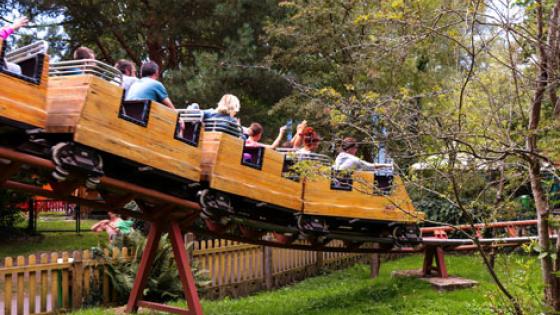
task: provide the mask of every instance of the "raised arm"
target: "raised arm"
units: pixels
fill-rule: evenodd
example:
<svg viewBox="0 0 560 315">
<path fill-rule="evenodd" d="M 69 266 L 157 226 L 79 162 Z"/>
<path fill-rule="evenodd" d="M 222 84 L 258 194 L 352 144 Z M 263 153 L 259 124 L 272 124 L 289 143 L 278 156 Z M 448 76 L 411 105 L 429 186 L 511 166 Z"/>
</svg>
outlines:
<svg viewBox="0 0 560 315">
<path fill-rule="evenodd" d="M 274 142 L 270 145 L 270 148 L 274 149 L 278 147 L 280 144 L 284 136 L 287 129 L 287 127 L 286 126 L 282 126 L 279 130 L 279 133 L 277 137 Z"/>
<path fill-rule="evenodd" d="M 293 148 L 298 148 L 302 146 L 303 144 L 303 137 L 300 135 L 307 126 L 307 121 L 305 120 L 298 124 L 298 125 L 296 129 L 296 134 L 293 139 L 292 138 L 291 144 Z"/>
</svg>

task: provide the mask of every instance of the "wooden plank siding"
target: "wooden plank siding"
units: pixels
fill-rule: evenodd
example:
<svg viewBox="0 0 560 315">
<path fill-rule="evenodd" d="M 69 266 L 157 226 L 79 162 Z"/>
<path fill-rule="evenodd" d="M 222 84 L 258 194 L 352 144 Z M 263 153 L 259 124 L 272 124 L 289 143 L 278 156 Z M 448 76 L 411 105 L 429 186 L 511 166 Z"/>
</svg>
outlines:
<svg viewBox="0 0 560 315">
<path fill-rule="evenodd" d="M 28 82 L 20 78 L 15 77 L 5 73 L 0 73 L 0 118 L 4 118 L 33 127 L 45 128 L 47 116 L 46 107 L 47 87 L 49 79 L 48 75 L 49 69 L 49 57 L 45 54 L 43 65 L 41 80 L 39 85 Z M 0 52 L 2 48 L 3 42 L 0 38 Z"/>
<path fill-rule="evenodd" d="M 73 133 L 83 107 L 85 103 L 89 88 L 90 83 L 93 76 L 89 75 L 77 75 L 75 76 L 67 76 L 51 77 L 49 81 L 47 103 L 47 110 L 48 114 L 46 131 L 50 133 Z"/>
<path fill-rule="evenodd" d="M 270 149 L 265 149 L 262 167 L 260 170 L 241 164 L 243 148 L 243 140 L 229 135 L 217 132 L 206 132 L 203 139 L 202 178 L 209 182 L 211 188 L 236 195 L 290 209 L 301 212 L 302 206 L 302 184 L 282 177 L 282 169 L 285 155 Z"/>
<path fill-rule="evenodd" d="M 57 78 L 53 78 L 52 89 L 49 95 L 49 116 L 48 131 L 53 132 L 74 132 L 74 140 L 78 143 L 163 171 L 194 181 L 200 181 L 200 162 L 202 155 L 201 145 L 194 147 L 174 138 L 177 118 L 177 112 L 157 102 L 152 102 L 148 122 L 146 127 L 138 125 L 129 121 L 119 118 L 119 111 L 123 92 L 122 88 L 93 75 L 80 75 Z"/>
<path fill-rule="evenodd" d="M 374 186 L 374 176 L 372 172 L 353 172 L 353 187 L 352 191 L 337 190 L 331 189 L 331 183 L 330 179 L 322 177 L 312 178 L 308 178 L 305 183 L 304 204 L 304 213 L 312 215 L 332 216 L 341 217 L 385 221 L 414 222 L 421 221 L 424 217 L 424 213 L 416 211 L 407 193 L 403 182 L 400 177 L 395 176 L 393 181 L 394 189 L 390 195 L 377 195 L 373 194 Z"/>
</svg>

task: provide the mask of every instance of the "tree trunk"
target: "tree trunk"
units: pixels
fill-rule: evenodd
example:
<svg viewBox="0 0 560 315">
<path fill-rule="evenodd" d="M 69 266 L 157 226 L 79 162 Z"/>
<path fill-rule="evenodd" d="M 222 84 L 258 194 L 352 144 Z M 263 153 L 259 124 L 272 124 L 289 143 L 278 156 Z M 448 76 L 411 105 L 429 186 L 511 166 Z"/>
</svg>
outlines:
<svg viewBox="0 0 560 315">
<path fill-rule="evenodd" d="M 537 1 L 537 47 L 540 60 L 538 72 L 536 80 L 536 89 L 530 109 L 526 140 L 526 148 L 528 152 L 526 159 L 528 163 L 530 183 L 536 209 L 538 224 L 538 234 L 541 253 L 551 253 L 548 219 L 549 214 L 548 207 L 541 181 L 541 160 L 535 155 L 538 151 L 537 143 L 538 139 L 537 134 L 540 120 L 542 104 L 544 95 L 547 88 L 548 76 L 548 56 L 543 34 L 544 25 L 543 14 L 543 6 L 542 1 Z M 558 293 L 558 283 L 557 278 L 553 275 L 554 267 L 552 259 L 550 255 L 543 255 L 541 258 L 541 271 L 545 288 L 545 303 L 554 309 L 556 312 L 560 310 L 560 303 Z"/>
<path fill-rule="evenodd" d="M 530 182 L 536 209 L 538 224 L 539 248 L 540 246 L 541 253 L 550 252 L 552 251 L 550 244 L 548 219 L 549 213 L 547 205 L 544 197 L 544 193 L 541 182 L 540 167 L 540 163 L 537 161 L 533 161 L 530 165 L 529 172 Z M 559 310 L 558 289 L 557 279 L 553 274 L 554 269 L 552 259 L 550 255 L 541 258 L 541 271 L 545 287 L 545 302 L 557 311 Z"/>
</svg>

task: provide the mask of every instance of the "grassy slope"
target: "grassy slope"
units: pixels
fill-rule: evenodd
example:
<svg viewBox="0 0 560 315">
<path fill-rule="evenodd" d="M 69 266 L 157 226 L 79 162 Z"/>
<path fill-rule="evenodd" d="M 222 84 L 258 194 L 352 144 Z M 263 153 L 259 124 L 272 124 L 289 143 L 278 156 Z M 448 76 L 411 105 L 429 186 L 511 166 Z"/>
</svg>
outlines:
<svg viewBox="0 0 560 315">
<path fill-rule="evenodd" d="M 208 315 L 215 314 L 268 314 L 275 315 L 304 314 L 308 315 L 337 314 L 345 315 L 362 314 L 390 315 L 401 314 L 491 314 L 488 304 L 487 294 L 496 290 L 478 257 L 470 256 L 447 256 L 448 269 L 451 274 L 481 281 L 480 285 L 474 288 L 442 293 L 435 291 L 426 283 L 417 279 L 395 279 L 390 276 L 392 270 L 416 269 L 421 266 L 422 258 L 418 256 L 411 256 L 384 264 L 379 277 L 374 280 L 369 279 L 368 266 L 360 265 L 324 276 L 309 279 L 293 286 L 240 299 L 227 299 L 219 301 L 203 301 L 204 313 Z M 81 315 L 114 314 L 114 310 L 91 309 L 75 313 Z M 539 283 L 539 273 L 537 268 L 529 271 L 528 278 L 532 281 Z M 512 262 L 504 263 L 512 268 Z M 185 305 L 180 301 L 177 305 Z"/>
</svg>

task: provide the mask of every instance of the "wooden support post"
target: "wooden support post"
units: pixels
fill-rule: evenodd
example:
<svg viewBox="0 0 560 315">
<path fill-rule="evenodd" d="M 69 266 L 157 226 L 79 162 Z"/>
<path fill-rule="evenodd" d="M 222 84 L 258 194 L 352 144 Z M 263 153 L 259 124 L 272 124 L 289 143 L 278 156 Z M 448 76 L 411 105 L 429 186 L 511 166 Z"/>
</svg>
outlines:
<svg viewBox="0 0 560 315">
<path fill-rule="evenodd" d="M 317 251 L 315 252 L 316 256 L 316 271 L 315 271 L 317 274 L 321 272 L 323 267 L 324 260 L 324 256 L 322 251 Z"/>
<path fill-rule="evenodd" d="M 76 204 L 76 206 L 74 210 L 76 225 L 76 233 L 79 234 L 81 233 L 81 208 L 80 204 Z M 65 204 L 68 206 L 68 203 Z"/>
<path fill-rule="evenodd" d="M 143 291 L 149 276 L 152 263 L 157 251 L 158 245 L 163 231 L 161 222 L 152 222 L 146 246 L 144 250 L 138 272 L 126 309 L 128 313 L 135 312 L 141 307 L 177 314 L 188 315 L 203 315 L 202 310 L 195 284 L 194 276 L 190 267 L 190 263 L 180 228 L 178 224 L 174 222 L 170 224 L 169 229 L 170 240 L 172 244 L 175 260 L 184 291 L 184 295 L 188 305 L 188 310 L 157 303 L 141 300 Z"/>
<path fill-rule="evenodd" d="M 448 275 L 446 267 L 443 248 L 436 246 L 427 246 L 425 252 L 425 256 L 423 266 L 423 276 L 428 277 L 432 275 L 432 270 L 435 270 L 438 277 L 444 278 L 448 278 Z M 433 265 L 435 259 L 436 266 Z"/>
<path fill-rule="evenodd" d="M 35 203 L 33 199 L 29 197 L 28 202 L 28 225 L 27 229 L 29 233 L 35 234 L 36 233 L 35 216 Z"/>
<path fill-rule="evenodd" d="M 370 275 L 373 279 L 377 277 L 378 277 L 381 265 L 381 258 L 379 253 L 375 253 L 370 255 L 370 263 L 371 271 Z"/>
<path fill-rule="evenodd" d="M 272 289 L 274 285 L 273 278 L 273 251 L 272 247 L 264 246 L 263 247 L 263 273 L 265 286 L 267 290 L 268 290 Z"/>
<path fill-rule="evenodd" d="M 189 262 L 191 262 L 192 264 L 194 257 L 194 245 L 195 237 L 193 233 L 191 232 L 189 232 L 185 234 L 184 243 L 185 241 L 185 247 L 187 248 L 187 252 L 189 260 Z M 192 244 L 190 248 L 189 245 L 189 244 Z"/>
</svg>

